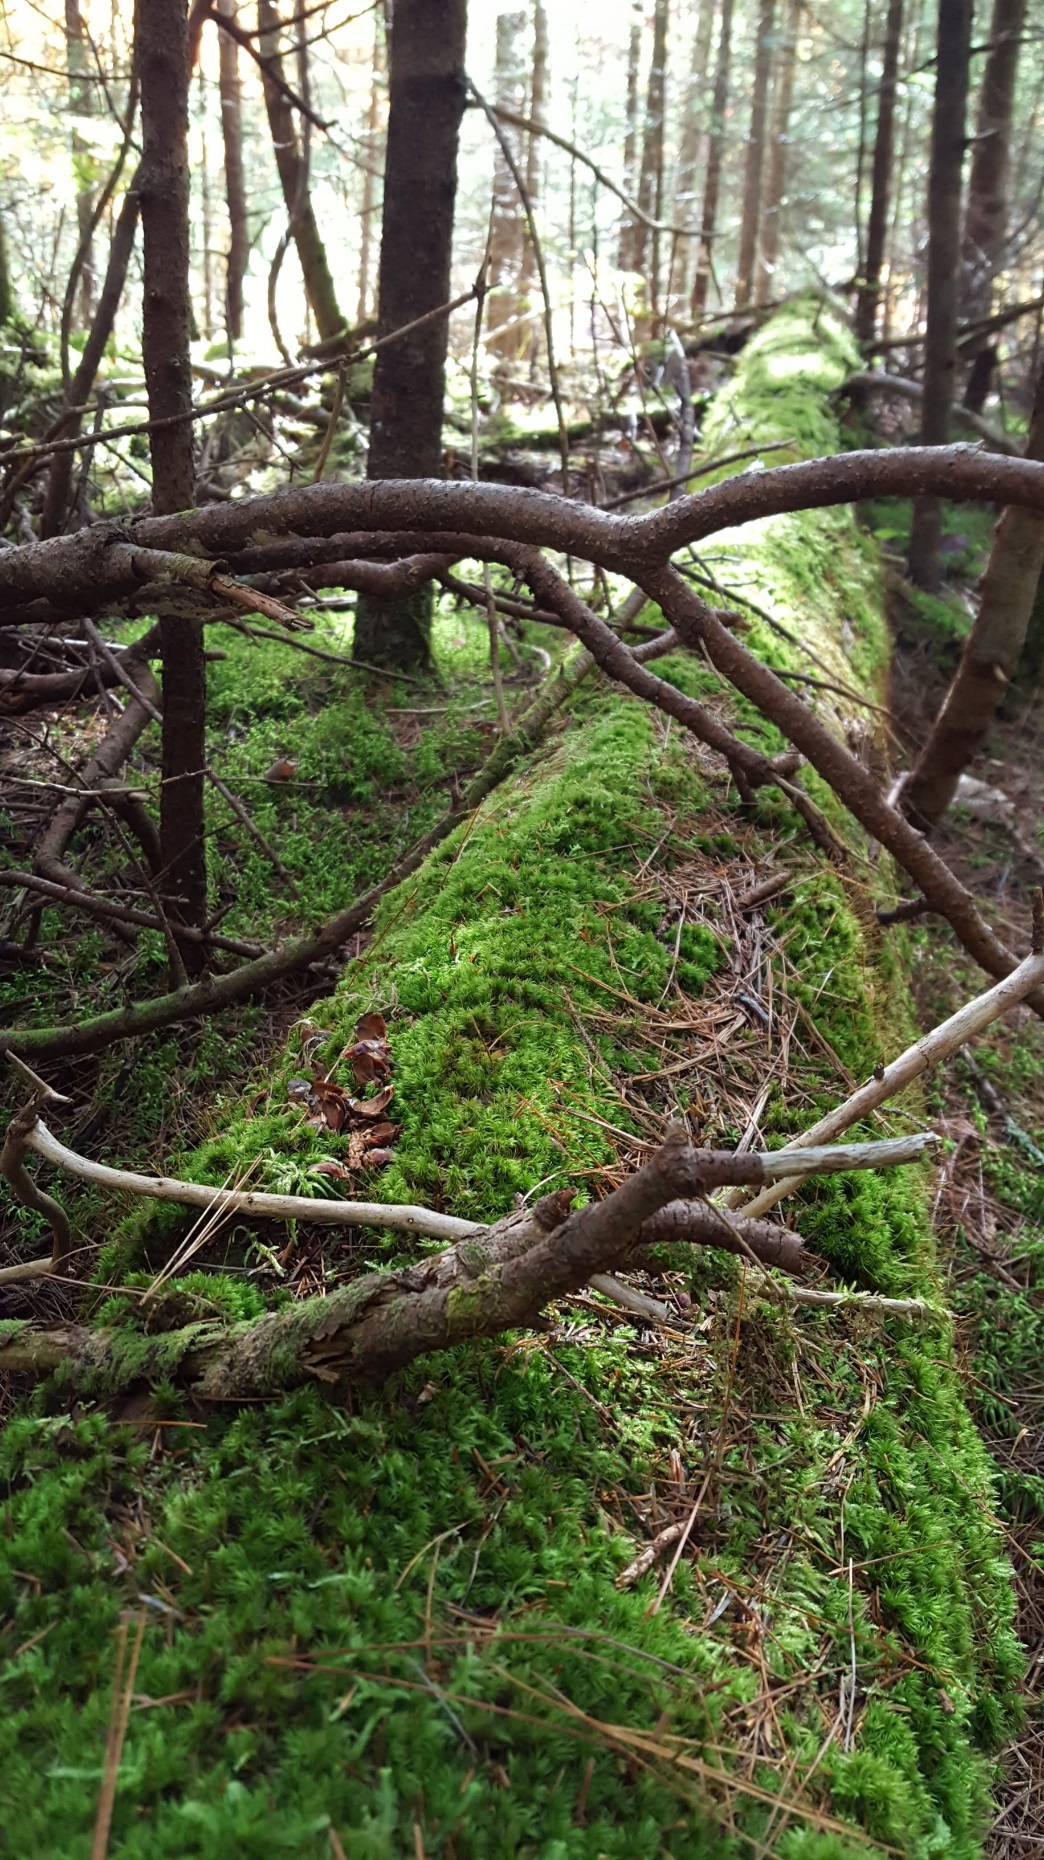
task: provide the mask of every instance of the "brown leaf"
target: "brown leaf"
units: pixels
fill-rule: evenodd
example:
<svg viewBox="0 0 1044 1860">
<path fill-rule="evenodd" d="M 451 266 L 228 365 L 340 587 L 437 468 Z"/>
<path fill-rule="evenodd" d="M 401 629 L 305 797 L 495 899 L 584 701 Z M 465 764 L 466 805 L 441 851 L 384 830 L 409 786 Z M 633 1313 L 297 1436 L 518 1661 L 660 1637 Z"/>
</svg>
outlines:
<svg viewBox="0 0 1044 1860">
<path fill-rule="evenodd" d="M 386 1166 L 394 1160 L 394 1152 L 387 1148 L 377 1148 L 366 1151 L 363 1161 L 366 1167 L 381 1167 Z"/>
<path fill-rule="evenodd" d="M 372 1148 L 384 1146 L 392 1142 L 401 1132 L 402 1126 L 388 1122 L 381 1122 L 365 1129 L 364 1134 L 368 1147 Z"/>
<path fill-rule="evenodd" d="M 394 1085 L 388 1084 L 372 1098 L 365 1100 L 347 1099 L 348 1108 L 355 1118 L 372 1119 L 379 1117 L 394 1096 Z"/>
<path fill-rule="evenodd" d="M 376 1011 L 362 1015 L 356 1024 L 355 1033 L 356 1041 L 386 1041 L 387 1035 L 386 1023 L 382 1015 Z"/>
<path fill-rule="evenodd" d="M 329 1159 L 311 1166 L 310 1172 L 319 1175 L 336 1179 L 348 1179 L 350 1172 L 338 1159 Z"/>
</svg>

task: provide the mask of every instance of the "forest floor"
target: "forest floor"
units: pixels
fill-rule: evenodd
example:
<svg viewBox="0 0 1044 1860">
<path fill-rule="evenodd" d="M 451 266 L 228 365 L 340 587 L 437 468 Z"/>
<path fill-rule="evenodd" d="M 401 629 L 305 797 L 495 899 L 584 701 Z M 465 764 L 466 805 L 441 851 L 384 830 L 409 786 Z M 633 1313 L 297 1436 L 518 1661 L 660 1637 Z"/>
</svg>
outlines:
<svg viewBox="0 0 1044 1860">
<path fill-rule="evenodd" d="M 1039 1669 L 1039 1292 L 1044 1179 L 1013 1129 L 1039 1142 L 1044 1040 L 1021 1016 L 975 1051 L 998 1110 L 957 1063 L 888 1119 L 890 1129 L 940 1114 L 954 1140 L 940 1176 L 827 1182 L 802 1192 L 796 1215 L 831 1282 L 926 1295 L 958 1311 L 960 1340 L 851 1315 L 792 1311 L 749 1284 L 743 1263 L 709 1250 L 660 1261 L 630 1281 L 667 1315 L 639 1321 L 593 1292 L 560 1302 L 541 1331 L 427 1360 L 382 1394 L 335 1406 L 310 1390 L 233 1414 L 199 1412 L 169 1390 L 92 1407 L 19 1391 L 0 1450 L 9 1532 L 0 1562 L 0 1627 L 10 1642 L 1 1803 L 18 1835 L 12 1860 L 88 1853 L 121 1614 L 144 1636 L 109 1856 L 242 1855 L 645 1856 L 722 1860 L 738 1851 L 827 1860 L 873 1851 L 970 1858 L 980 1851 L 995 1750 L 1017 1729 L 1020 1664 L 1010 1626 L 1010 1550 L 1032 1673 Z M 912 1036 L 909 965 L 922 1027 L 983 987 L 936 929 L 878 931 L 867 903 L 890 900 L 888 874 L 853 840 L 849 871 L 827 871 L 778 796 L 741 810 L 713 761 L 633 701 L 595 689 L 580 697 L 530 765 L 384 909 L 338 980 L 66 1070 L 78 1106 L 62 1137 L 104 1159 L 325 1195 L 331 1162 L 371 1192 L 488 1219 L 547 1184 L 596 1193 L 641 1162 L 679 1112 L 708 1143 L 777 1142 L 833 1103 Z M 476 764 L 490 731 L 483 622 L 444 609 L 439 628 L 451 692 L 413 690 L 235 638 L 211 677 L 214 750 L 316 917 L 375 877 L 440 810 L 457 773 Z M 757 650 L 800 673 L 817 651 L 829 676 L 893 706 L 897 730 L 915 730 L 924 667 L 902 648 L 890 697 L 879 685 L 888 645 L 873 603 L 875 563 L 848 516 L 826 519 L 761 564 L 725 539 L 713 570 L 803 629 L 800 649 L 755 620 Z M 398 1256 L 389 1242 L 299 1225 L 208 1238 L 180 1283 L 228 1316 L 248 1317 Z M 49 912 L 39 966 L 8 965 L 5 1010 L 45 1021 L 155 985 L 164 964 L 159 941 L 63 940 Z M 290 1089 L 316 1057 L 343 1074 L 360 1010 L 386 1016 L 394 1077 L 392 1159 L 380 1175 Z M 110 1203 L 78 1190 L 75 1215 L 102 1253 L 99 1320 L 134 1323 L 134 1300 L 188 1223 L 173 1213 L 114 1221 Z M 303 907 L 214 800 L 217 883 L 228 933 L 267 939 L 298 923 Z M 945 849 L 1020 928 L 1030 874 L 1001 827 L 960 816 Z M 994 1854 L 1027 1860 L 1041 1833 L 1030 1735 L 1012 1742 Z M 1038 712 L 1027 706 L 1005 730 L 1003 785 L 1030 805 Z M 789 437 L 818 403 L 813 357 L 792 398 L 771 409 L 772 438 Z M 54 780 L 53 738 L 4 749 L 21 781 Z M 725 701 L 707 668 L 680 656 L 659 669 L 715 706 Z M 89 871 L 130 882 L 101 835 L 85 845 Z M 16 1217 L 0 1239 L 36 1252 L 33 1221 Z M 777 748 L 754 714 L 731 702 L 731 721 Z M 34 1292 L 40 1315 L 68 1306 L 69 1291 Z M 0 1315 L 26 1315 L 25 1294 L 4 1291 Z M 752 907 L 743 894 L 773 876 L 779 891 Z M 288 783 L 264 777 L 286 755 L 298 762 Z M 557 653 L 554 635 L 526 626 L 530 642 Z M 966 1418 L 969 1399 L 996 1470 Z M 667 1581 L 681 1528 L 689 1546 Z"/>
</svg>

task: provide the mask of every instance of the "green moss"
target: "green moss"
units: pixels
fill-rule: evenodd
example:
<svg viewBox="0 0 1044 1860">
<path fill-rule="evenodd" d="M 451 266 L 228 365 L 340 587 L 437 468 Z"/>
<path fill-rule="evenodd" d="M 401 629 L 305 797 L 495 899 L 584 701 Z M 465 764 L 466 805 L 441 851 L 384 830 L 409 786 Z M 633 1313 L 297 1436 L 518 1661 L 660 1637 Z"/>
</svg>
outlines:
<svg viewBox="0 0 1044 1860">
<path fill-rule="evenodd" d="M 0 1744 L 0 1821 L 19 1830 L 11 1855 L 87 1856 L 111 1700 L 114 1630 L 122 1606 L 147 1611 L 110 1849 L 112 1857 L 329 1853 L 331 1826 L 351 1855 L 427 1853 L 575 1860 L 638 1855 L 724 1860 L 752 1840 L 790 1860 L 839 1860 L 884 1843 L 915 1859 L 973 1860 L 986 1817 L 991 1755 L 1012 1724 L 1019 1658 L 989 1465 L 964 1403 L 949 1338 L 849 1314 L 792 1312 L 751 1294 L 735 1262 L 704 1256 L 692 1281 L 704 1320 L 682 1343 L 657 1346 L 563 1308 L 549 1334 L 479 1344 L 429 1360 L 345 1409 L 310 1390 L 231 1414 L 186 1413 L 165 1387 L 166 1425 L 147 1454 L 114 1418 L 54 1413 L 61 1391 L 42 1393 L 0 1444 L 0 1609 L 9 1657 Z M 641 1133 L 617 1087 L 649 1060 L 641 1038 L 672 974 L 676 934 L 648 877 L 700 854 L 763 851 L 794 827 L 784 802 L 764 796 L 751 820 L 730 814 L 691 748 L 624 697 L 592 694 L 574 709 L 572 725 L 383 907 L 372 944 L 313 1015 L 335 1066 L 364 1007 L 386 1013 L 395 1062 L 396 1161 L 366 1191 L 490 1219 L 539 1187 L 596 1191 L 617 1159 L 610 1124 Z M 862 1078 L 908 1034 L 910 1011 L 895 954 L 883 950 L 853 882 L 808 860 L 793 897 L 769 908 L 778 983 L 798 999 L 843 1067 Z M 851 518 L 830 513 L 747 530 L 733 547 L 758 598 L 848 680 L 871 681 L 885 651 L 879 588 Z M 941 1298 L 922 1176 L 898 1172 L 807 1187 L 797 1210 L 803 1230 L 842 1280 Z M 752 343 L 718 420 L 821 449 L 834 443 L 826 394 L 851 364 L 833 316 L 804 307 Z M 260 1159 L 257 1182 L 307 1181 L 310 1163 L 344 1145 L 307 1127 L 285 1091 L 302 1060 L 293 1038 L 260 1107 L 228 1102 L 180 1169 L 212 1183 Z M 650 1612 L 658 1574 L 620 1591 L 615 1578 L 663 1521 L 686 1516 L 701 1493 L 692 1541 L 661 1612 Z M 706 924 L 685 928 L 677 954 L 691 1013 L 731 952 Z M 840 1092 L 834 1060 L 802 1070 L 803 1102 L 766 1108 L 769 1141 L 812 1119 Z M 140 1214 L 124 1231 L 122 1261 L 168 1246 L 176 1212 Z M 123 1306 L 127 1363 L 170 1375 Z M 196 1275 L 186 1290 L 232 1310 L 234 1280 Z M 758 622 L 753 643 L 782 665 L 801 653 Z M 403 1240 L 365 1236 L 365 1257 L 377 1265 L 404 1252 Z M 698 689 L 706 671 L 678 659 L 669 674 Z M 789 1826 L 750 1789 L 786 1795 Z M 853 1824 L 853 1840 L 814 1819 L 822 1812 Z M 849 1750 L 847 1676 L 856 1661 Z M 366 781 L 366 740 L 351 780 Z"/>
</svg>

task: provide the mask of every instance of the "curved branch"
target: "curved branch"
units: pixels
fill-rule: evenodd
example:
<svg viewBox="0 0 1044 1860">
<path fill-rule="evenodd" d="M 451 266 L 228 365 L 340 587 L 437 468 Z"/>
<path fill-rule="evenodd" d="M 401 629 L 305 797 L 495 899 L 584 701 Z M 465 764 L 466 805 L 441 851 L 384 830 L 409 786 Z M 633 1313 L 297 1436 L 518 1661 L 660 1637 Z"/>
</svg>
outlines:
<svg viewBox="0 0 1044 1860">
<path fill-rule="evenodd" d="M 137 587 L 133 547 L 228 560 L 254 547 L 258 536 L 326 537 L 343 530 L 478 533 L 583 557 L 636 579 L 636 569 L 660 565 L 677 549 L 727 527 L 804 508 L 833 506 L 876 496 L 933 494 L 956 501 L 977 500 L 1044 511 L 1044 464 L 1025 459 L 1009 459 L 960 445 L 856 452 L 739 475 L 642 517 L 623 517 L 529 488 L 421 479 L 314 484 L 168 516 L 146 517 L 117 530 L 103 526 L 0 553 L 0 601 L 13 609 L 39 599 L 52 600 L 57 608 L 124 598 Z"/>
<path fill-rule="evenodd" d="M 569 1214 L 567 1194 L 552 1195 L 480 1234 L 468 1234 L 446 1253 L 398 1271 L 372 1274 L 317 1298 L 274 1312 L 252 1323 L 228 1326 L 203 1321 L 157 1336 L 74 1327 L 42 1332 L 21 1324 L 0 1325 L 0 1366 L 41 1374 L 64 1364 L 72 1382 L 88 1387 L 102 1379 L 109 1393 L 161 1376 L 190 1385 L 208 1400 L 245 1400 L 307 1383 L 346 1386 L 378 1381 L 425 1353 L 530 1324 L 549 1301 L 582 1288 L 592 1277 L 626 1263 L 654 1219 L 677 1202 L 689 1203 L 729 1180 L 763 1181 L 772 1159 L 752 1152 L 734 1154 L 694 1150 L 678 1126 L 646 1165 L 606 1198 Z M 847 1169 L 861 1157 L 869 1166 L 910 1160 L 931 1138 L 817 1152 L 830 1171 Z M 793 1152 L 777 1166 L 784 1170 L 796 1160 Z"/>
</svg>

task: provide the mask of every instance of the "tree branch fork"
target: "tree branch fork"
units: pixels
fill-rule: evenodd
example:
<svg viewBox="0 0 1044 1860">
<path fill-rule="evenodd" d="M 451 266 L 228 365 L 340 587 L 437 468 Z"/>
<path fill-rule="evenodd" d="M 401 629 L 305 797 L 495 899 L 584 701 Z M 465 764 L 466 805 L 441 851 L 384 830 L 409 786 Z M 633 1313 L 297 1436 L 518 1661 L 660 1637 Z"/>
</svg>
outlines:
<svg viewBox="0 0 1044 1860">
<path fill-rule="evenodd" d="M 71 1227 L 64 1210 L 29 1177 L 24 1160 L 27 1147 L 96 1183 L 196 1205 L 202 1198 L 213 1212 L 384 1226 L 404 1231 L 459 1235 L 448 1249 L 404 1268 L 370 1275 L 247 1324 L 222 1325 L 205 1318 L 158 1334 L 68 1325 L 44 1330 L 18 1321 L 0 1323 L 0 1367 L 43 1376 L 60 1368 L 82 1390 L 115 1392 L 141 1381 L 170 1377 L 204 1399 L 231 1401 L 260 1398 L 309 1382 L 341 1387 L 378 1382 L 422 1355 L 533 1324 L 550 1302 L 580 1290 L 593 1278 L 637 1262 L 650 1247 L 682 1241 L 727 1246 L 757 1260 L 759 1252 L 793 1269 L 808 1259 L 799 1236 L 710 1207 L 708 1193 L 734 1183 L 755 1189 L 777 1179 L 910 1164 L 925 1156 L 938 1141 L 931 1132 L 877 1142 L 790 1150 L 783 1155 L 694 1149 L 683 1126 L 675 1125 L 648 1163 L 603 1200 L 571 1212 L 571 1190 L 549 1195 L 487 1228 L 419 1209 L 219 1190 L 102 1168 L 64 1149 L 39 1120 L 42 1081 L 37 1081 L 32 1101 L 10 1122 L 2 1168 L 14 1196 L 51 1221 L 56 1246 L 51 1261 L 35 1263 L 36 1273 L 60 1271 L 70 1255 Z M 886 1309 L 909 1317 L 928 1314 L 923 1301 L 889 1300 Z"/>
</svg>

